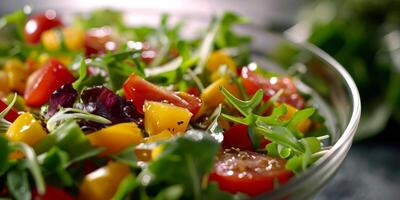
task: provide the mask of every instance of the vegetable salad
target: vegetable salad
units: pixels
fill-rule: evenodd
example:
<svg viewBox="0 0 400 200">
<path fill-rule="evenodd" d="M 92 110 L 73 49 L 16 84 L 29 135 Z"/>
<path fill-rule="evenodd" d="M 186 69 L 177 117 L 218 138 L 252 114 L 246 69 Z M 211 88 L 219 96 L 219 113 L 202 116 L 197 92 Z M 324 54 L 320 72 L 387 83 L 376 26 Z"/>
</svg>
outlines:
<svg viewBox="0 0 400 200">
<path fill-rule="evenodd" d="M 86 15 L 77 15 L 71 23 L 67 23 L 53 10 L 31 13 L 20 10 L 3 17 L 0 24 L 0 80 L 0 197 L 19 199 L 245 199 L 275 190 L 306 170 L 329 149 L 329 136 L 323 120 L 315 106 L 309 103 L 310 96 L 299 91 L 296 82 L 296 77 L 267 71 L 251 61 L 249 49 L 251 41 L 249 36 L 239 34 L 233 30 L 234 25 L 249 22 L 245 18 L 230 12 L 212 19 L 208 27 L 204 27 L 195 38 L 188 39 L 180 35 L 185 23 L 170 24 L 167 15 L 162 15 L 159 26 L 130 26 L 123 22 L 121 13 L 109 10 L 99 10 Z"/>
</svg>

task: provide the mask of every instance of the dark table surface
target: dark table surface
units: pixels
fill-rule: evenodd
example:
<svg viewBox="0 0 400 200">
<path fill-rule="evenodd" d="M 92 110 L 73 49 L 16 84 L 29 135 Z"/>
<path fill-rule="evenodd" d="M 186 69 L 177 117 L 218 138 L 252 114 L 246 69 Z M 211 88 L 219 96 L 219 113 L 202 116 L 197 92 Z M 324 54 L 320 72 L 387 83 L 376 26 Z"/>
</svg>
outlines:
<svg viewBox="0 0 400 200">
<path fill-rule="evenodd" d="M 363 141 L 355 142 L 351 148 L 343 164 L 337 174 L 316 199 L 319 200 L 345 200 L 347 199 L 356 200 L 360 199 L 365 200 L 396 200 L 400 199 L 400 133 L 398 133 L 400 127 L 392 122 L 390 122 L 388 127 L 379 135 Z"/>
</svg>

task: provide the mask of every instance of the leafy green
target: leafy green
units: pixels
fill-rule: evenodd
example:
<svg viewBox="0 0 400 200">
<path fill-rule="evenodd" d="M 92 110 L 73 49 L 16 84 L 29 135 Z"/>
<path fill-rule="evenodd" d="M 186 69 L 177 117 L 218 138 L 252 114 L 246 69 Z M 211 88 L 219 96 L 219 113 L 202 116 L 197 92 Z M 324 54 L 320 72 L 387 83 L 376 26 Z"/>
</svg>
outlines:
<svg viewBox="0 0 400 200">
<path fill-rule="evenodd" d="M 35 151 L 39 153 L 43 153 L 48 151 L 54 146 L 56 146 L 68 153 L 71 159 L 75 158 L 79 156 L 88 151 L 92 150 L 92 147 L 89 141 L 78 125 L 73 119 L 66 121 L 53 131 L 44 139 L 34 146 Z"/>
<path fill-rule="evenodd" d="M 314 153 L 320 152 L 322 147 L 320 141 L 315 137 L 309 137 L 303 138 L 304 134 L 297 129 L 298 124 L 312 116 L 315 111 L 314 107 L 296 111 L 289 120 L 284 121 L 280 118 L 287 113 L 286 105 L 282 104 L 277 107 L 273 107 L 271 115 L 265 116 L 256 115 L 257 108 L 262 100 L 263 92 L 261 89 L 247 101 L 239 100 L 225 89 L 221 88 L 226 100 L 244 116 L 242 118 L 224 114 L 221 115 L 229 120 L 239 123 L 244 124 L 248 126 L 248 132 L 254 148 L 257 149 L 260 143 L 260 134 L 268 140 L 272 142 L 266 146 L 266 149 L 271 156 L 278 156 L 289 160 L 286 168 L 291 170 L 296 173 L 299 173 L 303 171 L 315 161 L 312 157 Z"/>
<path fill-rule="evenodd" d="M 26 22 L 27 17 L 23 10 L 17 10 L 5 16 L 0 19 L 0 30 L 4 27 L 9 24 L 15 24 L 17 29 L 17 33 L 20 39 L 22 40 L 24 31 L 24 26 Z"/>
<path fill-rule="evenodd" d="M 217 33 L 215 41 L 217 48 L 235 47 L 239 46 L 243 44 L 246 44 L 250 42 L 250 37 L 248 36 L 242 36 L 233 31 L 232 28 L 234 25 L 239 24 L 248 23 L 249 20 L 247 18 L 240 16 L 233 12 L 225 12 L 222 17 L 221 20 L 218 32 Z"/>
<path fill-rule="evenodd" d="M 54 174 L 61 180 L 62 180 L 63 185 L 68 186 L 72 186 L 73 184 L 73 177 L 65 170 L 66 166 L 69 161 L 69 158 L 68 153 L 59 149 L 57 146 L 53 146 L 48 152 L 43 155 L 44 157 L 43 161 L 41 163 L 43 170 L 47 174 L 45 175 Z"/>
<path fill-rule="evenodd" d="M 57 125 L 64 121 L 73 119 L 78 120 L 86 120 L 95 122 L 103 124 L 111 124 L 111 121 L 101 116 L 89 113 L 89 112 L 83 110 L 72 108 L 64 108 L 66 109 L 62 109 L 52 116 L 47 122 L 47 128 L 50 132 L 56 129 Z"/>
<path fill-rule="evenodd" d="M 233 95 L 229 93 L 229 91 L 224 88 L 221 88 L 221 91 L 226 98 L 226 100 L 234 106 L 242 115 L 246 116 L 250 114 L 254 109 L 255 107 L 259 105 L 263 98 L 264 93 L 263 92 L 261 89 L 256 92 L 252 97 L 251 99 L 247 101 L 243 101 L 234 97 Z"/>
<path fill-rule="evenodd" d="M 390 33 L 396 34 L 400 20 L 399 8 L 400 4 L 398 0 L 383 0 L 379 1 L 369 0 L 343 0 L 333 1 L 324 0 L 307 4 L 303 9 L 302 24 L 309 24 L 307 40 L 325 51 L 343 65 L 350 74 L 357 85 L 363 104 L 360 129 L 358 131 L 357 138 L 360 139 L 379 133 L 386 125 L 390 116 L 398 122 L 400 118 L 396 118 L 396 113 L 400 113 L 400 95 L 398 95 L 398 80 L 400 76 L 398 63 L 396 65 L 396 49 L 390 49 L 391 44 L 396 43 L 396 38 L 389 38 Z M 318 87 L 330 84 L 312 84 Z"/>
<path fill-rule="evenodd" d="M 29 146 L 27 144 L 19 142 L 13 142 L 11 143 L 10 144 L 10 148 L 21 152 L 25 155 L 26 159 L 22 161 L 23 163 L 23 167 L 29 170 L 31 173 L 35 182 L 35 184 L 39 193 L 40 194 L 44 194 L 45 190 L 45 182 L 41 172 L 40 167 L 38 163 L 35 151 Z"/>
<path fill-rule="evenodd" d="M 98 10 L 95 10 L 91 12 L 87 15 L 86 16 L 82 15 L 77 15 L 75 18 L 74 22 L 76 26 L 79 26 L 85 28 L 85 29 L 94 28 L 106 26 L 111 26 L 121 30 L 125 28 L 126 27 L 123 21 L 123 16 L 121 12 L 115 10 L 107 9 L 102 9 Z"/>
<path fill-rule="evenodd" d="M 184 196 L 188 198 L 202 199 L 202 194 L 201 181 L 203 176 L 211 171 L 216 154 L 217 155 L 219 148 L 219 143 L 208 134 L 201 131 L 193 130 L 189 130 L 184 136 L 178 137 L 173 140 L 166 142 L 163 151 L 156 160 L 149 164 L 148 168 L 148 172 L 151 175 L 141 177 L 151 177 L 151 182 L 166 183 L 169 185 L 182 185 L 184 188 Z"/>
<path fill-rule="evenodd" d="M 92 60 L 91 65 L 105 69 L 108 73 L 108 77 L 107 82 L 113 91 L 118 91 L 123 85 L 126 79 L 133 73 L 135 73 L 143 77 L 145 76 L 141 62 L 142 61 L 138 61 L 140 53 L 140 51 L 134 50 L 126 50 L 107 54 L 103 57 Z M 134 63 L 128 63 L 132 61 Z"/>
<path fill-rule="evenodd" d="M 14 169 L 7 173 L 7 186 L 10 192 L 15 199 L 22 200 L 31 200 L 31 193 L 29 184 L 28 175 L 26 171 L 18 168 L 14 168 Z"/>
<path fill-rule="evenodd" d="M 78 91 L 81 91 L 85 85 L 86 84 L 83 84 L 85 79 L 87 78 L 87 66 L 85 61 L 86 60 L 82 58 L 80 62 L 79 71 L 79 77 L 73 84 L 74 89 Z"/>
</svg>

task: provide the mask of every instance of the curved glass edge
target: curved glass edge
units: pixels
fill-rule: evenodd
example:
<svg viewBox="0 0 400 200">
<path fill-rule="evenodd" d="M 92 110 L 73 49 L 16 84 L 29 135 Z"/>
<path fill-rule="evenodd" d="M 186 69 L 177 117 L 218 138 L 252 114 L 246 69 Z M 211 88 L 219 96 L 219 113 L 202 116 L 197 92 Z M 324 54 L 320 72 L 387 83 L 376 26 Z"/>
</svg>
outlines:
<svg viewBox="0 0 400 200">
<path fill-rule="evenodd" d="M 286 184 L 281 186 L 278 190 L 261 195 L 253 199 L 290 199 L 290 196 L 300 190 L 299 185 L 304 184 L 308 180 L 314 178 L 318 171 L 329 171 L 329 169 L 321 170 L 323 168 L 332 168 L 329 177 L 334 175 L 344 159 L 344 156 L 349 150 L 359 124 L 361 113 L 361 102 L 358 90 L 354 81 L 350 75 L 341 64 L 322 50 L 312 44 L 305 42 L 296 42 L 287 37 L 278 35 L 273 33 L 268 33 L 287 41 L 296 46 L 305 50 L 314 55 L 323 62 L 330 66 L 343 78 L 346 89 L 349 91 L 351 103 L 351 114 L 350 119 L 343 131 L 342 135 L 340 137 L 328 152 L 315 163 L 304 173 L 293 179 Z M 297 199 L 303 199 L 308 198 L 313 194 L 308 192 L 300 196 L 295 195 Z M 311 190 L 316 192 L 323 188 L 324 184 L 320 184 Z M 337 162 L 337 165 L 332 167 L 332 162 Z M 341 160 L 338 163 L 336 159 Z M 261 30 L 255 30 L 259 32 Z"/>
</svg>

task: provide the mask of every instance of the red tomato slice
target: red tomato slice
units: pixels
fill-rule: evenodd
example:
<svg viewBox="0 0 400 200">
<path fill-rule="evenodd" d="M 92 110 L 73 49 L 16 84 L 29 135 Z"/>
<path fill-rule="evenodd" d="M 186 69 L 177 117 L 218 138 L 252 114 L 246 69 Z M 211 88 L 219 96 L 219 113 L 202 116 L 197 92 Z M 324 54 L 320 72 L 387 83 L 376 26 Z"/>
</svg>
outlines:
<svg viewBox="0 0 400 200">
<path fill-rule="evenodd" d="M 50 59 L 44 66 L 37 70 L 28 78 L 27 85 L 24 96 L 27 105 L 31 107 L 39 107 L 46 103 L 52 93 L 63 85 L 68 83 L 72 83 L 75 79 L 71 73 L 63 64 L 58 61 L 54 59 Z"/>
<path fill-rule="evenodd" d="M 134 105 L 139 112 L 143 114 L 143 105 L 146 100 L 152 101 L 163 102 L 168 102 L 176 106 L 186 108 L 195 115 L 200 108 L 201 104 L 201 100 L 195 96 L 183 93 L 179 93 L 177 94 L 173 92 L 163 89 L 147 81 L 134 74 L 128 78 L 123 87 L 125 95 L 127 99 L 133 101 Z"/>
<path fill-rule="evenodd" d="M 19 115 L 15 109 L 11 109 L 8 113 L 4 118 L 8 121 L 10 122 L 14 122 L 16 118 L 18 118 Z M 4 110 L 8 105 L 1 100 L 0 101 L 0 112 Z"/>
<path fill-rule="evenodd" d="M 273 96 L 280 90 L 282 89 L 283 93 L 280 97 L 278 101 L 284 103 L 291 105 L 299 109 L 303 108 L 305 103 L 303 98 L 298 91 L 293 81 L 290 77 L 276 77 L 266 78 L 259 74 L 257 74 L 253 71 L 246 67 L 242 67 L 241 77 L 244 85 L 249 95 L 253 95 L 257 90 L 262 89 L 264 90 L 264 100 L 269 100 Z"/>
<path fill-rule="evenodd" d="M 250 151 L 255 150 L 252 145 L 251 139 L 250 138 L 248 134 L 248 126 L 241 124 L 235 124 L 229 129 L 224 133 L 224 139 L 222 143 L 222 148 L 227 149 L 234 147 L 234 148 L 238 148 L 242 150 L 248 150 Z M 264 138 L 262 138 L 259 149 L 260 148 L 265 148 L 265 146 L 271 141 L 269 141 Z"/>
<path fill-rule="evenodd" d="M 24 33 L 26 42 L 32 44 L 36 44 L 40 42 L 41 37 L 42 33 L 50 29 L 57 27 L 63 26 L 62 22 L 55 11 L 53 10 L 48 10 L 43 13 L 36 14 L 31 17 L 27 22 L 25 25 L 24 29 Z"/>
<path fill-rule="evenodd" d="M 35 200 L 55 200 L 53 199 L 62 200 L 74 200 L 75 198 L 67 193 L 63 190 L 49 185 L 47 185 L 45 194 L 42 195 L 41 196 L 35 188 L 32 192 L 32 199 Z"/>
<path fill-rule="evenodd" d="M 251 196 L 256 196 L 266 192 L 273 191 L 274 189 L 274 182 L 278 181 L 280 185 L 289 181 L 293 174 L 289 171 L 285 169 L 286 160 L 275 158 L 259 153 L 247 151 L 240 151 L 232 149 L 227 149 L 219 155 L 216 163 L 215 163 L 213 171 L 210 175 L 209 179 L 218 183 L 220 188 L 225 191 L 232 193 L 242 192 Z"/>
<path fill-rule="evenodd" d="M 187 93 L 194 95 L 198 97 L 200 96 L 201 92 L 197 87 L 193 86 L 192 86 L 187 89 Z"/>
</svg>

